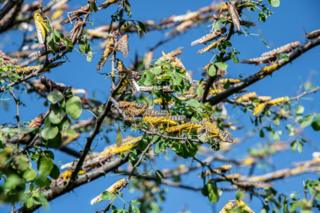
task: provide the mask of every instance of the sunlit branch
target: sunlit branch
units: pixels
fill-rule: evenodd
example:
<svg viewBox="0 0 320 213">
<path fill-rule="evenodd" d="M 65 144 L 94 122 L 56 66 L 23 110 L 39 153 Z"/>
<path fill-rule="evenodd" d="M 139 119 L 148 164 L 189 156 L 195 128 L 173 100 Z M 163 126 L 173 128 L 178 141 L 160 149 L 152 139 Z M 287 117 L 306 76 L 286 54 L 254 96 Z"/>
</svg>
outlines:
<svg viewBox="0 0 320 213">
<path fill-rule="evenodd" d="M 309 41 L 308 41 L 288 54 L 288 58 L 286 59 L 282 59 L 273 63 L 273 64 L 265 66 L 256 73 L 244 79 L 240 84 L 230 88 L 223 92 L 217 95 L 212 97 L 207 100 L 210 104 L 214 105 L 224 100 L 230 96 L 257 82 L 274 73 L 284 66 L 293 61 L 304 53 L 319 45 L 320 45 L 320 37 L 319 37 Z"/>
</svg>

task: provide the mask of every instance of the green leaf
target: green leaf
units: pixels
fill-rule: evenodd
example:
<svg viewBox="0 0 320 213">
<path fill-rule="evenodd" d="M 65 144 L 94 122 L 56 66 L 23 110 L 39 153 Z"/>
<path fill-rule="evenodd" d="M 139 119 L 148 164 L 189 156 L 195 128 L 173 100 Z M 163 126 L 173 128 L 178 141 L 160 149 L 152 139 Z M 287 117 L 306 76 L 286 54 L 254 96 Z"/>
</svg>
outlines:
<svg viewBox="0 0 320 213">
<path fill-rule="evenodd" d="M 41 137 L 46 140 L 54 139 L 57 135 L 59 131 L 58 128 L 59 127 L 48 127 L 44 128 L 41 132 Z"/>
<path fill-rule="evenodd" d="M 80 39 L 79 50 L 82 54 L 86 54 L 91 50 L 90 45 L 88 42 L 87 38 L 85 36 L 84 39 L 83 37 L 81 41 Z"/>
<path fill-rule="evenodd" d="M 86 36 L 82 36 L 79 42 L 79 50 L 81 53 L 86 55 L 86 60 L 89 62 L 91 62 L 93 55 L 93 53 L 91 49 L 90 44 L 88 41 L 87 37 Z"/>
<path fill-rule="evenodd" d="M 313 121 L 313 115 L 308 115 L 304 117 L 304 119 L 303 117 L 301 121 L 299 121 L 301 127 L 304 128 L 310 125 L 311 125 L 311 124 Z"/>
<path fill-rule="evenodd" d="M 46 187 L 49 186 L 50 182 L 51 183 L 50 179 L 46 176 L 38 176 L 35 180 L 34 182 L 38 185 L 36 186 L 38 186 L 42 188 L 42 187 Z"/>
<path fill-rule="evenodd" d="M 53 30 L 54 37 L 56 41 L 60 41 L 63 37 L 63 36 L 59 31 L 55 30 Z"/>
<path fill-rule="evenodd" d="M 62 142 L 62 139 L 60 131 L 53 139 L 46 140 L 46 145 L 51 148 L 59 148 L 61 146 Z"/>
<path fill-rule="evenodd" d="M 28 197 L 25 202 L 25 206 L 28 208 L 32 208 L 33 205 L 34 207 L 34 201 L 33 197 Z"/>
<path fill-rule="evenodd" d="M 291 142 L 290 147 L 291 145 L 292 150 L 297 151 L 301 153 L 303 148 L 303 143 L 302 142 L 298 140 L 293 140 L 295 141 Z"/>
<path fill-rule="evenodd" d="M 23 181 L 19 176 L 15 174 L 11 174 L 6 180 L 4 184 L 3 185 L 4 188 L 7 189 L 14 189 L 18 186 L 23 183 Z"/>
<path fill-rule="evenodd" d="M 139 84 L 147 86 L 149 86 L 153 85 L 154 81 L 154 75 L 149 71 L 145 71 L 140 80 L 139 79 Z"/>
<path fill-rule="evenodd" d="M 196 156 L 195 155 L 198 149 L 196 145 L 193 143 L 188 143 L 184 144 L 178 143 L 173 143 L 171 144 L 173 152 L 176 152 L 176 154 L 185 158 Z"/>
<path fill-rule="evenodd" d="M 282 136 L 282 131 L 278 130 L 279 131 L 274 131 L 274 130 L 269 133 L 270 138 L 274 141 L 279 141 L 280 139 L 281 134 Z"/>
<path fill-rule="evenodd" d="M 313 129 L 313 130 L 318 131 L 320 131 L 320 113 L 319 116 L 318 114 L 314 120 L 311 125 Z"/>
<path fill-rule="evenodd" d="M 73 48 L 73 44 L 70 38 L 65 38 L 63 41 L 64 44 L 68 50 L 71 50 Z"/>
<path fill-rule="evenodd" d="M 154 150 L 156 154 L 160 154 L 162 152 L 166 151 L 167 147 L 167 144 L 163 141 L 159 141 L 161 142 L 156 143 L 155 148 Z"/>
<path fill-rule="evenodd" d="M 196 90 L 196 93 L 198 97 L 202 97 L 204 93 L 204 90 L 202 86 L 203 85 L 199 85 Z"/>
<path fill-rule="evenodd" d="M 45 207 L 48 206 L 48 201 L 44 194 L 39 192 L 37 192 L 36 196 L 37 200 L 40 205 Z"/>
<path fill-rule="evenodd" d="M 155 75 L 159 75 L 162 74 L 163 70 L 162 70 L 161 66 L 156 66 L 150 70 L 150 74 L 151 73 Z"/>
<path fill-rule="evenodd" d="M 40 176 L 45 177 L 46 177 L 50 174 L 52 169 L 54 168 L 53 160 L 51 158 L 44 156 L 43 156 L 39 159 L 38 164 L 38 169 Z"/>
<path fill-rule="evenodd" d="M 197 100 L 195 99 L 191 99 L 186 102 L 186 106 L 189 106 L 195 108 L 201 107 L 201 103 Z"/>
<path fill-rule="evenodd" d="M 285 126 L 287 127 L 286 128 L 289 134 L 289 136 L 294 136 L 296 132 L 294 127 L 290 124 L 289 124 Z"/>
<path fill-rule="evenodd" d="M 82 106 L 80 97 L 76 96 L 74 96 L 67 100 L 66 105 L 66 110 L 67 114 L 71 116 L 74 120 L 75 119 L 79 118 L 82 112 Z"/>
<path fill-rule="evenodd" d="M 52 151 L 48 150 L 44 151 L 43 150 L 43 155 L 49 158 L 54 159 L 54 153 Z"/>
<path fill-rule="evenodd" d="M 55 90 L 51 92 L 50 92 L 47 97 L 48 100 L 53 104 L 55 104 L 61 101 L 64 97 L 62 93 L 59 91 Z"/>
<path fill-rule="evenodd" d="M 219 68 L 217 69 L 223 70 L 227 70 L 228 66 L 226 63 L 222 62 L 217 62 L 213 64 L 217 67 Z"/>
<path fill-rule="evenodd" d="M 208 197 L 209 200 L 213 203 L 217 203 L 219 199 L 220 195 L 219 197 L 219 192 L 215 182 L 213 180 L 209 180 L 207 184 L 206 183 L 202 190 L 202 194 Z"/>
<path fill-rule="evenodd" d="M 130 203 L 129 209 L 129 213 L 140 213 L 140 209 L 139 209 L 138 205 L 140 205 L 140 202 L 136 200 L 132 200 Z"/>
<path fill-rule="evenodd" d="M 57 179 L 59 176 L 60 175 L 60 171 L 58 166 L 54 164 L 52 169 L 50 173 L 50 177 L 54 178 L 52 179 Z"/>
<path fill-rule="evenodd" d="M 19 155 L 14 158 L 15 162 L 16 166 L 17 164 L 17 169 L 23 171 L 27 170 L 28 168 L 29 170 L 29 164 L 30 166 L 28 158 L 24 155 L 20 154 L 22 155 Z"/>
<path fill-rule="evenodd" d="M 89 51 L 86 56 L 86 58 L 87 62 L 91 62 L 93 57 L 93 52 L 91 51 Z"/>
<path fill-rule="evenodd" d="M 61 131 L 68 130 L 70 128 L 71 124 L 71 122 L 69 118 L 68 117 L 64 117 L 66 118 L 60 123 L 59 128 L 59 129 L 63 130 Z"/>
<path fill-rule="evenodd" d="M 245 195 L 246 194 L 242 191 L 237 191 L 236 194 L 236 198 L 237 200 L 241 200 L 244 199 Z"/>
<path fill-rule="evenodd" d="M 217 71 L 215 66 L 212 64 L 209 66 L 208 73 L 208 75 L 212 77 L 216 75 L 216 71 Z"/>
<path fill-rule="evenodd" d="M 296 112 L 296 114 L 300 115 L 304 113 L 304 106 L 300 105 L 298 105 L 295 112 Z"/>
<path fill-rule="evenodd" d="M 50 112 L 50 113 L 48 117 L 49 117 L 49 121 L 53 124 L 57 124 L 61 123 L 61 122 L 65 116 L 66 114 L 63 109 L 56 107 L 54 107 Z"/>
<path fill-rule="evenodd" d="M 271 6 L 274 7 L 279 7 L 280 5 L 280 0 L 268 0 Z"/>
<path fill-rule="evenodd" d="M 213 31 L 217 31 L 221 30 L 222 26 L 222 24 L 220 20 L 216 21 L 215 21 L 212 26 L 212 29 Z"/>
<path fill-rule="evenodd" d="M 34 180 L 37 176 L 37 175 L 36 171 L 32 169 L 30 169 L 26 170 L 23 174 L 23 178 L 27 181 L 31 181 Z"/>
</svg>

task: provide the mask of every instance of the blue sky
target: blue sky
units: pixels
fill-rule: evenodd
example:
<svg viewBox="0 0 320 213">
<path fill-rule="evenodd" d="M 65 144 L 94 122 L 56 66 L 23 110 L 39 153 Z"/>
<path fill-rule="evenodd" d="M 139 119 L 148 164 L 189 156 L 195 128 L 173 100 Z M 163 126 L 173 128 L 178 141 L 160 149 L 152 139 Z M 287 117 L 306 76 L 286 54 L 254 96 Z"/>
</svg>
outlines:
<svg viewBox="0 0 320 213">
<path fill-rule="evenodd" d="M 319 10 L 320 6 L 320 0 L 281 0 L 281 7 L 273 10 L 273 14 L 266 23 L 260 23 L 254 28 L 250 30 L 251 34 L 245 37 L 235 36 L 233 45 L 240 51 L 240 58 L 254 57 L 267 50 L 261 39 L 265 39 L 272 48 L 295 40 L 304 41 L 304 33 L 315 29 L 320 28 Z M 277 73 L 250 87 L 249 90 L 256 90 L 259 95 L 270 95 L 274 97 L 297 94 L 300 87 L 305 81 L 311 78 L 314 85 L 320 80 L 319 48 L 315 48 L 285 67 Z M 68 62 L 47 75 L 52 79 L 67 85 L 88 89 L 90 96 L 94 94 L 103 101 L 107 96 L 105 92 L 109 85 L 109 80 L 96 72 L 95 67 L 96 63 L 99 59 L 101 52 L 98 48 L 98 42 L 93 42 L 94 56 L 93 62 L 88 63 L 80 53 L 75 52 L 68 56 Z M 69 193 L 54 200 L 47 210 L 42 209 L 38 212 L 67 212 L 71 210 L 75 212 L 91 212 L 103 208 L 104 204 L 93 206 L 89 204 L 91 198 L 98 194 L 120 177 L 112 174 L 91 183 L 87 184 Z M 158 20 L 173 14 L 180 14 L 213 3 L 209 0 L 141 0 L 132 2 L 133 19 L 146 20 L 151 19 Z M 199 55 L 195 54 L 200 47 L 191 47 L 189 43 L 209 31 L 210 25 L 204 25 L 164 45 L 156 52 L 156 56 L 160 55 L 162 50 L 169 51 L 182 46 L 184 51 L 181 57 L 186 67 L 193 72 L 193 76 L 199 76 L 201 69 L 212 58 L 210 54 Z M 210 212 L 216 209 L 220 209 L 228 200 L 233 198 L 227 193 L 222 195 L 220 203 L 214 207 L 208 202 L 206 198 L 197 193 L 168 188 L 168 196 L 163 208 L 164 212 L 178 212 L 186 208 L 194 212 Z M 302 153 L 294 153 L 282 154 L 273 158 L 277 169 L 290 165 L 292 162 L 310 159 L 312 151 L 319 150 L 319 134 L 307 129 L 305 134 L 310 140 Z M 130 36 L 130 52 L 127 62 L 132 61 L 135 53 L 142 54 L 158 40 L 164 37 L 163 33 L 153 32 L 141 39 L 136 36 Z M 33 118 L 40 112 L 45 110 L 35 95 L 19 94 L 26 106 L 21 109 L 22 120 L 27 121 Z M 275 186 L 282 191 L 290 193 L 298 190 L 302 193 L 302 179 L 310 176 L 304 175 L 281 182 L 277 182 Z M 0 106 L 0 123 L 12 122 L 15 115 L 13 101 L 10 96 L 2 95 L 0 99 L 11 106 L 8 111 Z M 240 75 L 247 76 L 258 70 L 258 67 L 229 64 L 229 76 L 236 77 Z M 319 111 L 319 95 L 315 95 L 313 100 L 306 98 L 300 102 L 306 106 L 306 112 Z M 248 140 L 235 149 L 232 155 L 240 158 L 245 156 L 244 152 L 256 141 Z M 92 21 L 101 24 L 108 22 L 110 13 L 104 12 L 92 18 Z M 11 38 L 9 34 L 0 35 L 6 42 L 8 50 L 15 45 L 15 40 Z M 248 203 L 255 210 L 259 210 L 260 206 L 256 199 Z M 57 154 L 57 160 L 66 161 L 70 159 L 62 154 Z M 244 119 L 247 115 L 238 113 L 234 115 L 234 119 Z M 252 13 L 245 13 L 245 18 L 256 20 L 256 16 L 252 16 Z M 200 183 L 192 177 L 185 179 L 188 183 Z M 87 1 L 71 1 L 73 5 L 82 5 Z M 1 207 L 7 212 L 7 207 Z M 198 174 L 193 174 L 195 178 Z M 29 108 L 32 103 L 32 109 Z"/>
</svg>

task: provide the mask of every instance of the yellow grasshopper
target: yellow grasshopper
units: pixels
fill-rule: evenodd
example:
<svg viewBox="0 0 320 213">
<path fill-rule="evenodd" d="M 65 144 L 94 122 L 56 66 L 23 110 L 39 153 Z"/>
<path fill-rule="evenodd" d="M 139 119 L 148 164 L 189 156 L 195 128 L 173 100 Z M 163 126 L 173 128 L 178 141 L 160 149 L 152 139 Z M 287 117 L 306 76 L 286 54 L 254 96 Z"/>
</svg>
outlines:
<svg viewBox="0 0 320 213">
<path fill-rule="evenodd" d="M 45 44 L 47 36 L 48 36 L 51 30 L 50 22 L 49 22 L 48 18 L 45 17 L 41 14 L 40 10 L 38 10 L 34 12 L 33 16 L 36 28 L 38 40 L 40 44 Z"/>
</svg>

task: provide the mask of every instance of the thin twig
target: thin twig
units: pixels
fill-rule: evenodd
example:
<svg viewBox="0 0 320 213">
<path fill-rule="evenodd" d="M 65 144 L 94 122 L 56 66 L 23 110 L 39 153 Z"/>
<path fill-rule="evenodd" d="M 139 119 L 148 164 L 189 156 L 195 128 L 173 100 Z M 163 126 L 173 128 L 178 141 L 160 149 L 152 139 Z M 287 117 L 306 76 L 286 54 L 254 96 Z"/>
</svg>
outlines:
<svg viewBox="0 0 320 213">
<path fill-rule="evenodd" d="M 9 90 L 9 91 L 15 102 L 16 108 L 16 116 L 15 116 L 17 124 L 17 127 L 20 128 L 20 100 L 18 99 L 13 91 L 14 90 Z"/>
<path fill-rule="evenodd" d="M 290 100 L 299 100 L 303 97 L 307 95 L 315 93 L 320 91 L 320 87 L 315 87 L 315 88 L 308 90 L 305 91 L 298 95 L 294 97 L 291 97 Z"/>
<path fill-rule="evenodd" d="M 142 161 L 144 157 L 145 156 L 147 151 L 149 150 L 151 146 L 157 142 L 157 140 L 154 140 L 150 142 L 142 152 L 139 157 L 138 161 L 133 165 L 129 173 L 129 178 L 131 178 L 131 177 L 135 171 L 136 169 Z"/>
</svg>

